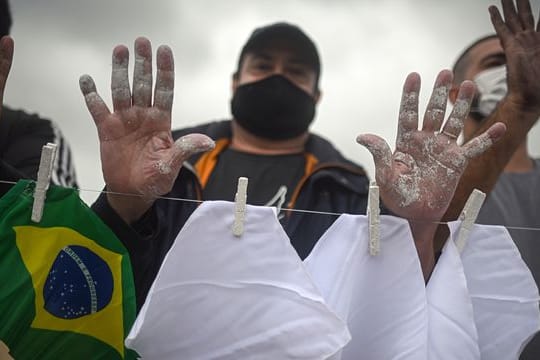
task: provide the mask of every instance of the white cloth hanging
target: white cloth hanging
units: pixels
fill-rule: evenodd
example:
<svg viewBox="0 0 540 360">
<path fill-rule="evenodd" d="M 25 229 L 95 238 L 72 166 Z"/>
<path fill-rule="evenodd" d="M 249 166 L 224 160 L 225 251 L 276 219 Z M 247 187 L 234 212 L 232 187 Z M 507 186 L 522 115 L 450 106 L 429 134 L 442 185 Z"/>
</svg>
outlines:
<svg viewBox="0 0 540 360">
<path fill-rule="evenodd" d="M 482 359 L 491 360 L 508 360 L 517 359 L 523 348 L 530 339 L 540 328 L 539 294 L 538 289 L 530 272 L 520 255 L 506 228 L 499 226 L 474 225 L 466 245 L 461 255 L 465 275 L 469 292 L 472 302 L 475 322 L 478 333 L 479 346 Z M 456 240 L 460 222 L 456 221 L 449 224 L 452 239 Z"/>
<path fill-rule="evenodd" d="M 330 307 L 348 323 L 352 339 L 341 352 L 333 356 L 332 360 L 367 359 L 427 359 L 431 360 L 460 359 L 480 359 L 491 360 L 516 359 L 529 338 L 539 329 L 540 314 L 537 289 L 529 270 L 524 264 L 505 228 L 475 225 L 461 255 L 455 245 L 460 222 L 450 223 L 452 241 L 447 242 L 426 287 L 407 221 L 389 216 L 381 216 L 381 252 L 373 258 L 368 252 L 368 224 L 365 216 L 341 215 L 323 236 L 305 261 L 306 266 Z"/>
<path fill-rule="evenodd" d="M 302 265 L 271 208 L 248 206 L 244 234 L 241 238 L 232 236 L 234 203 L 204 202 L 186 223 L 166 258 L 126 343 L 145 358 L 174 359 L 180 358 L 199 359 L 359 359 L 468 359 L 501 360 L 516 359 L 529 338 L 540 329 L 539 295 L 534 280 L 505 228 L 475 225 L 461 254 L 454 245 L 461 222 L 450 223 L 451 241 L 447 242 L 426 287 L 407 220 L 381 215 L 380 255 L 370 256 L 368 250 L 368 223 L 365 216 L 345 214 L 339 217 L 321 238 Z"/>
<path fill-rule="evenodd" d="M 182 229 L 165 259 L 134 326 L 125 342 L 127 346 L 137 351 L 143 358 L 158 359 L 326 359 L 344 346 L 351 339 L 346 324 L 330 311 L 310 278 L 271 208 L 247 206 L 244 232 L 241 238 L 233 236 L 231 229 L 234 217 L 234 203 L 207 200 L 194 212 Z"/>
<path fill-rule="evenodd" d="M 457 359 L 475 360 L 480 359 L 480 352 L 478 344 L 478 336 L 474 320 L 472 303 L 467 286 L 466 278 L 458 249 L 453 241 L 447 241 L 426 286 L 426 292 L 428 308 L 429 325 L 428 330 L 428 360 Z M 470 239 L 471 242 L 478 239 Z"/>
<path fill-rule="evenodd" d="M 376 257 L 368 254 L 368 224 L 366 216 L 345 214 L 340 216 L 319 240 L 312 252 L 304 262 L 314 281 L 330 306 L 341 318 L 347 320 L 352 339 L 340 354 L 336 354 L 332 359 L 354 360 L 365 359 L 425 359 L 427 352 L 427 311 L 424 281 L 415 246 L 406 220 L 389 216 L 381 216 L 380 241 L 380 252 Z"/>
</svg>

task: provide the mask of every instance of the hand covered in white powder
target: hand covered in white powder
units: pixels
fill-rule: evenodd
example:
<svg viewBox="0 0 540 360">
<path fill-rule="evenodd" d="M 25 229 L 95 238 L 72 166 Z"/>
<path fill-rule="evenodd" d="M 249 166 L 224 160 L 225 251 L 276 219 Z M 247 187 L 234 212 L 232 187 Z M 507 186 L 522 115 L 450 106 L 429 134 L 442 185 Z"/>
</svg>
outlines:
<svg viewBox="0 0 540 360">
<path fill-rule="evenodd" d="M 89 75 L 83 75 L 80 79 L 80 87 L 89 110 L 98 129 L 103 174 L 108 191 L 121 193 L 136 194 L 140 196 L 131 196 L 108 194 L 107 197 L 110 204 L 126 222 L 130 223 L 138 219 L 152 204 L 156 198 L 170 191 L 184 161 L 195 153 L 211 149 L 214 145 L 213 141 L 205 135 L 199 134 L 186 135 L 174 142 L 171 135 L 171 112 L 173 100 L 174 80 L 174 68 L 172 50 L 166 46 L 161 46 L 157 51 L 157 69 L 153 103 L 152 102 L 152 51 L 150 41 L 144 38 L 138 38 L 135 42 L 135 60 L 132 93 L 129 86 L 128 69 L 129 52 L 125 46 L 118 46 L 113 49 L 111 87 L 114 110 L 112 113 L 96 91 L 95 83 Z"/>
<path fill-rule="evenodd" d="M 461 85 L 456 103 L 447 121 L 443 126 L 448 94 L 453 76 L 451 71 L 444 70 L 439 73 L 428 105 L 424 116 L 422 129 L 418 131 L 418 102 L 420 86 L 420 76 L 416 73 L 409 74 L 404 85 L 400 108 L 396 146 L 394 153 L 383 139 L 375 135 L 367 134 L 358 136 L 357 141 L 368 149 L 374 157 L 376 169 L 376 180 L 380 188 L 381 198 L 386 207 L 397 215 L 409 220 L 431 222 L 440 220 L 448 207 L 460 178 L 469 160 L 487 150 L 492 144 L 503 136 L 506 128 L 503 123 L 496 123 L 485 132 L 462 146 L 457 145 L 456 141 L 462 129 L 464 120 L 467 115 L 475 89 L 472 82 L 466 81 Z"/>
</svg>

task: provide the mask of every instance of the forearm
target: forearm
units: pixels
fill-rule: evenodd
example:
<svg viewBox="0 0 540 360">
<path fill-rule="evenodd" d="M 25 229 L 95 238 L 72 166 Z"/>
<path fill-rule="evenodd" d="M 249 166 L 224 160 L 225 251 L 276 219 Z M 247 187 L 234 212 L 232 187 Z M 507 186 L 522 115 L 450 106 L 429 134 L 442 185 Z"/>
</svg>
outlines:
<svg viewBox="0 0 540 360">
<path fill-rule="evenodd" d="M 471 192 L 476 188 L 483 192 L 488 193 L 492 190 L 499 176 L 515 151 L 518 147 L 525 139 L 530 129 L 534 126 L 540 115 L 540 110 L 514 102 L 511 98 L 507 97 L 501 101 L 495 112 L 486 119 L 475 135 L 480 134 L 496 122 L 501 122 L 505 124 L 507 128 L 505 135 L 489 149 L 481 155 L 470 160 L 467 167 L 462 175 L 453 198 L 443 220 L 447 221 L 456 220 L 463 208 Z"/>
</svg>

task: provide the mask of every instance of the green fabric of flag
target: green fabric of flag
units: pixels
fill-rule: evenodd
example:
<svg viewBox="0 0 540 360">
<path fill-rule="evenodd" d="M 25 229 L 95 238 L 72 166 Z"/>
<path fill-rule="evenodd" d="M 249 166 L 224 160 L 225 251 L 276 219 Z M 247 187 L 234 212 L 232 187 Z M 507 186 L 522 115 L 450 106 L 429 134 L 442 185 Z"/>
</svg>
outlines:
<svg viewBox="0 0 540 360">
<path fill-rule="evenodd" d="M 111 231 L 78 196 L 77 190 L 51 186 L 48 190 L 41 221 L 35 224 L 30 220 L 31 216 L 35 183 L 22 180 L 0 199 L 0 340 L 9 347 L 11 356 L 18 359 L 134 359 L 137 355 L 124 347 L 124 340 L 136 317 L 135 296 L 132 271 L 127 251 Z"/>
</svg>

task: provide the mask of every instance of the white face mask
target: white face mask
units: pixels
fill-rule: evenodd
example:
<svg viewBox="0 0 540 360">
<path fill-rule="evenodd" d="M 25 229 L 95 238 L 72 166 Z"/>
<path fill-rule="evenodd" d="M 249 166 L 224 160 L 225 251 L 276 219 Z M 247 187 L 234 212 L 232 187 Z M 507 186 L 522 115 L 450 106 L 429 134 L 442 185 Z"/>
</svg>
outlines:
<svg viewBox="0 0 540 360">
<path fill-rule="evenodd" d="M 481 72 L 476 75 L 473 80 L 477 86 L 478 96 L 478 109 L 471 109 L 476 111 L 484 116 L 488 116 L 494 111 L 497 104 L 507 93 L 506 68 L 505 64 Z"/>
</svg>

